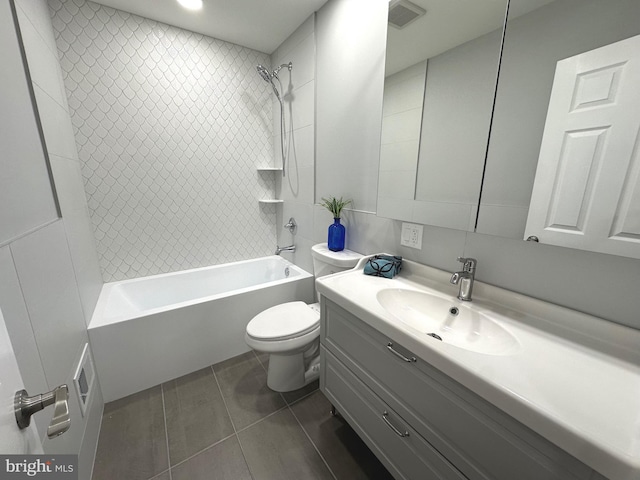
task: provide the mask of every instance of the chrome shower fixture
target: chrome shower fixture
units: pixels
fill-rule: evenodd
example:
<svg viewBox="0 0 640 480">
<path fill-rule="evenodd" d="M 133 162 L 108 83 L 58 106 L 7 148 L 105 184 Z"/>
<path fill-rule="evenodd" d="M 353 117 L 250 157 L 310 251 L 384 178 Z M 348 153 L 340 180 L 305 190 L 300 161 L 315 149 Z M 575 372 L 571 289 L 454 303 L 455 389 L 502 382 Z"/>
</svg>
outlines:
<svg viewBox="0 0 640 480">
<path fill-rule="evenodd" d="M 277 68 L 270 72 L 267 68 L 260 64 L 256 66 L 258 72 L 263 79 L 268 82 L 272 82 L 272 78 L 279 79 L 278 74 L 282 68 L 287 68 L 290 73 L 292 69 L 292 61 L 287 64 L 283 64 L 277 67 Z"/>
<path fill-rule="evenodd" d="M 278 75 L 278 74 L 281 69 L 286 67 L 290 73 L 292 70 L 292 62 L 287 63 L 289 64 L 282 64 L 275 69 L 273 71 L 271 75 L 275 78 L 279 78 Z"/>
<path fill-rule="evenodd" d="M 271 75 L 267 68 L 263 66 L 259 63 L 256 68 L 261 77 L 267 82 L 271 82 Z"/>
<path fill-rule="evenodd" d="M 280 93 L 273 80 L 275 78 L 280 83 L 278 73 L 285 67 L 290 73 L 292 70 L 292 61 L 286 64 L 282 64 L 270 72 L 267 68 L 260 64 L 256 66 L 257 71 L 263 80 L 271 84 L 274 93 L 280 105 L 281 115 L 281 136 L 282 168 L 282 175 L 285 176 L 285 168 L 286 152 L 285 154 L 286 134 L 284 108 L 283 100 Z M 280 84 L 280 88 L 282 89 L 282 85 Z"/>
</svg>

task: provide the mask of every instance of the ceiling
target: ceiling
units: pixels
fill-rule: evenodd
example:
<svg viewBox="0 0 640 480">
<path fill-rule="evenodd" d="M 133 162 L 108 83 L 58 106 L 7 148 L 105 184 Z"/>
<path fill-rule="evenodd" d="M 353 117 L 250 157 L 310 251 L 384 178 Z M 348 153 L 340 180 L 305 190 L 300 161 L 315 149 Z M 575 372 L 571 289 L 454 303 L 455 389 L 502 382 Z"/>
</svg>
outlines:
<svg viewBox="0 0 640 480">
<path fill-rule="evenodd" d="M 270 54 L 314 12 L 320 9 L 328 0 L 204 0 L 203 10 L 195 11 L 187 10 L 178 4 L 177 0 L 93 0 L 97 3 L 171 25 Z M 425 15 L 401 30 L 388 26 L 386 76 L 499 28 L 503 22 L 506 4 L 506 0 L 411 0 L 428 11 Z M 513 4 L 509 17 L 516 17 L 554 0 L 522 0 Z"/>
<path fill-rule="evenodd" d="M 328 0 L 203 0 L 204 6 L 200 11 L 190 11 L 180 6 L 176 0 L 93 0 L 97 3 L 171 25 L 270 54 L 306 19 L 325 4 Z"/>
</svg>

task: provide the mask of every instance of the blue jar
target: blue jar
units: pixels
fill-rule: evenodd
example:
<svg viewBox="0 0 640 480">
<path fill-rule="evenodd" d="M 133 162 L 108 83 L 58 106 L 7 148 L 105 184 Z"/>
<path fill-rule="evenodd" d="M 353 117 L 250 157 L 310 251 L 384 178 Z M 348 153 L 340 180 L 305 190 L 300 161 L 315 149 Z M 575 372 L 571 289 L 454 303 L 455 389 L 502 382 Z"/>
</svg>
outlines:
<svg viewBox="0 0 640 480">
<path fill-rule="evenodd" d="M 329 226 L 328 231 L 328 246 L 329 250 L 334 251 L 340 251 L 344 250 L 345 244 L 345 228 L 340 222 L 341 218 L 334 218 L 334 223 Z"/>
</svg>

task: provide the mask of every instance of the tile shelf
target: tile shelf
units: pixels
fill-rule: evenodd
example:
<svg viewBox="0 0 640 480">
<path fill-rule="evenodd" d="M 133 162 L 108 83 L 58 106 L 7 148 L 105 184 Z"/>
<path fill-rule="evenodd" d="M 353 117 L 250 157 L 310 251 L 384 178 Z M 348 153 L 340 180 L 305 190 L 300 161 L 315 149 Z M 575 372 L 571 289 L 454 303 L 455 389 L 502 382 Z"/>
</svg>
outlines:
<svg viewBox="0 0 640 480">
<path fill-rule="evenodd" d="M 281 172 L 283 168 L 279 167 L 257 167 L 257 171 L 260 172 Z M 284 200 L 278 199 L 258 199 L 259 203 L 268 204 L 279 204 L 284 203 Z"/>
</svg>

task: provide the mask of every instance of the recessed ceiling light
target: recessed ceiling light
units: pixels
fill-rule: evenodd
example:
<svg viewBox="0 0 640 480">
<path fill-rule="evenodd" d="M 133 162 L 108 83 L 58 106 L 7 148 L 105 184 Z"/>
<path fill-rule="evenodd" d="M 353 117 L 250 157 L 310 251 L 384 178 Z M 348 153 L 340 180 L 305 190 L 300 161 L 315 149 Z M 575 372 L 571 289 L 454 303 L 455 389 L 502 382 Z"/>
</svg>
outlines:
<svg viewBox="0 0 640 480">
<path fill-rule="evenodd" d="M 203 5 L 203 1 L 201 0 L 178 0 L 178 4 L 179 3 L 185 8 L 192 10 L 198 10 L 202 9 Z"/>
</svg>

